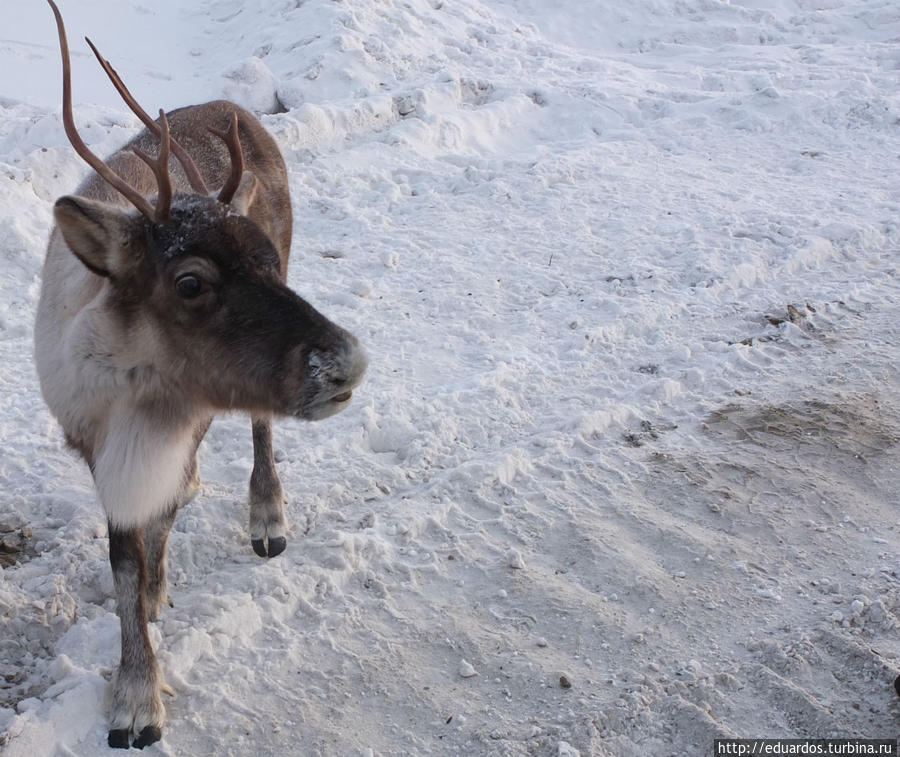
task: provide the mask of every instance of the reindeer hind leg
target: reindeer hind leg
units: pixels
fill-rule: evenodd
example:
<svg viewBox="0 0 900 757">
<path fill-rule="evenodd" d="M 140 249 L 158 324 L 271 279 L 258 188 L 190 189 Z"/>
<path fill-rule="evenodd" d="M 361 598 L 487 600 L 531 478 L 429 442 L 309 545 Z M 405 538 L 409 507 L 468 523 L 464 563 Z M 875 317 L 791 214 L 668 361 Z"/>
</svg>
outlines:
<svg viewBox="0 0 900 757">
<path fill-rule="evenodd" d="M 142 529 L 146 553 L 148 578 L 147 591 L 147 603 L 148 619 L 153 622 L 158 620 L 164 604 L 172 605 L 167 588 L 167 550 L 168 536 L 176 516 L 178 507 L 173 506 L 169 512 L 152 521 Z"/>
<path fill-rule="evenodd" d="M 179 509 L 189 503 L 200 490 L 200 482 L 197 458 L 197 449 L 210 424 L 210 420 L 206 420 L 197 426 L 194 436 L 195 444 L 186 464 L 182 489 L 168 511 L 145 526 L 143 532 L 148 572 L 148 586 L 147 593 L 148 615 L 151 621 L 157 621 L 164 604 L 172 605 L 167 589 L 167 547 L 169 534 Z"/>
</svg>

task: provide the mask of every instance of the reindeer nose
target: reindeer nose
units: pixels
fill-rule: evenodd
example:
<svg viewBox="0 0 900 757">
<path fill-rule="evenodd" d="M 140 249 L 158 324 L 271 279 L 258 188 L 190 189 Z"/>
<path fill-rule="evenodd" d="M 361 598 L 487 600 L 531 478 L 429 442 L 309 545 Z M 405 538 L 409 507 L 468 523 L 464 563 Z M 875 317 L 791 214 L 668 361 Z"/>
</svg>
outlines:
<svg viewBox="0 0 900 757">
<path fill-rule="evenodd" d="M 293 385 L 298 393 L 293 395 L 292 401 L 296 403 L 291 414 L 307 420 L 321 420 L 341 411 L 347 407 L 352 397 L 353 391 L 361 382 L 368 366 L 368 358 L 365 350 L 353 335 L 319 315 L 321 328 L 312 344 L 298 344 L 292 351 L 287 364 L 296 366 L 295 378 L 300 382 Z"/>
<path fill-rule="evenodd" d="M 353 390 L 361 382 L 368 365 L 368 356 L 358 340 L 351 334 L 344 332 L 337 344 L 327 350 L 319 349 L 311 350 L 308 357 L 309 376 L 320 385 L 320 393 L 333 401 L 342 402 L 349 400 Z"/>
</svg>

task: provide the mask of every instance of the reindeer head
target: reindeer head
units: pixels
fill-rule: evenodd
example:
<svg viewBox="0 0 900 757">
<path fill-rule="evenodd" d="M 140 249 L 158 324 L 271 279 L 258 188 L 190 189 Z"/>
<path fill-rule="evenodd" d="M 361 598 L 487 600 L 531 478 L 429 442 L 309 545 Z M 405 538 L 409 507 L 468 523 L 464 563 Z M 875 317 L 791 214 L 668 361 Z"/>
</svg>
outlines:
<svg viewBox="0 0 900 757">
<path fill-rule="evenodd" d="M 236 112 L 227 131 L 208 130 L 226 143 L 231 161 L 231 173 L 217 196 L 210 193 L 197 167 L 172 134 L 164 111 L 155 122 L 137 104 L 108 62 L 90 45 L 123 98 L 161 142 L 155 159 L 135 147 L 132 152 L 152 170 L 157 184 L 155 205 L 92 152 L 79 137 L 73 120 L 68 47 L 63 22 L 53 0 L 48 0 L 56 15 L 63 61 L 63 121 L 72 145 L 98 175 L 125 197 L 136 209 L 75 195 L 59 198 L 53 212 L 68 249 L 94 274 L 104 278 L 101 334 L 108 360 L 133 379 L 136 392 L 147 388 L 211 408 L 272 412 L 312 420 L 322 419 L 346 407 L 367 366 L 367 358 L 356 338 L 323 316 L 284 284 L 283 259 L 250 211 L 267 186 L 244 166 Z M 174 192 L 169 169 L 170 153 L 183 164 L 192 192 Z"/>
</svg>

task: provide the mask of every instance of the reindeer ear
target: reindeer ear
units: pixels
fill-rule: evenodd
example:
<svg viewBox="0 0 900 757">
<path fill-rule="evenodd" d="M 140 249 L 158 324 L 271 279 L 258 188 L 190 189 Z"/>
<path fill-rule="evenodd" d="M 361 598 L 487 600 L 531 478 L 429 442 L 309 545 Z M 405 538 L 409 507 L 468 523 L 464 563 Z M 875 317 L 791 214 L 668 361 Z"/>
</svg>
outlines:
<svg viewBox="0 0 900 757">
<path fill-rule="evenodd" d="M 97 275 L 109 277 L 114 275 L 119 251 L 124 232 L 131 220 L 128 214 L 117 208 L 97 201 L 75 196 L 65 196 L 57 200 L 54 206 L 54 216 L 61 232 L 69 248 L 87 268 Z"/>
<path fill-rule="evenodd" d="M 229 204 L 236 212 L 244 216 L 247 216 L 255 198 L 259 185 L 259 181 L 251 171 L 245 171 L 232 199 Z"/>
</svg>

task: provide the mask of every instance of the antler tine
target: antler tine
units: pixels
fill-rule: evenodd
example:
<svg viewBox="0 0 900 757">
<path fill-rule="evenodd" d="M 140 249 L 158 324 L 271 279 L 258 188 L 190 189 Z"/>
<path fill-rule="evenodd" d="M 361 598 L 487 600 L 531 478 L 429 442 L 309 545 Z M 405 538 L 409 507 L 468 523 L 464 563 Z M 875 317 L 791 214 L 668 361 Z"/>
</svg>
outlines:
<svg viewBox="0 0 900 757">
<path fill-rule="evenodd" d="M 218 195 L 218 200 L 223 203 L 229 203 L 233 197 L 240 183 L 243 172 L 243 155 L 238 132 L 238 117 L 235 111 L 227 132 L 222 132 L 212 128 L 208 128 L 209 132 L 223 140 L 228 148 L 231 160 L 231 172 L 228 179 Z"/>
<path fill-rule="evenodd" d="M 146 127 L 159 138 L 161 134 L 161 128 L 151 116 L 139 105 L 108 60 L 103 57 L 89 38 L 84 38 L 94 53 L 101 66 L 125 102 Z M 209 191 L 193 160 L 179 142 L 169 136 L 171 151 L 181 164 L 194 191 L 200 194 L 208 194 Z"/>
<path fill-rule="evenodd" d="M 152 206 L 139 192 L 120 177 L 94 153 L 90 150 L 78 134 L 74 121 L 72 104 L 71 67 L 67 38 L 61 13 L 53 0 L 47 0 L 53 11 L 57 25 L 63 69 L 63 121 L 66 134 L 75 151 L 106 181 L 134 205 L 146 218 L 153 220 L 155 214 Z"/>
<path fill-rule="evenodd" d="M 154 219 L 156 223 L 162 223 L 168 220 L 173 191 L 168 165 L 170 153 L 171 142 L 169 124 L 164 110 L 160 108 L 160 148 L 158 156 L 155 160 L 137 147 L 132 148 L 133 152 L 150 167 L 156 178 L 158 186 L 158 193 Z"/>
</svg>

